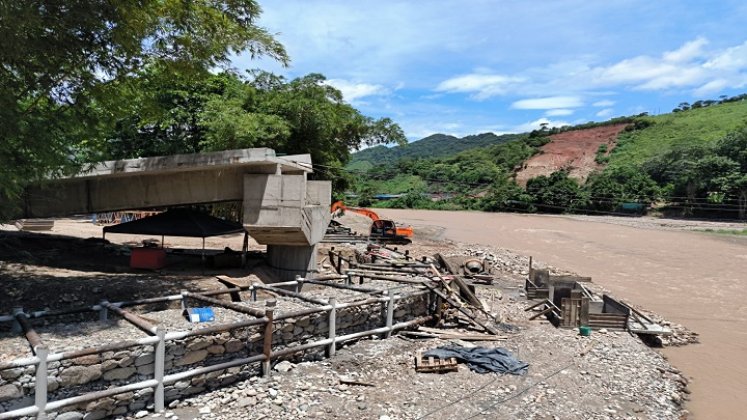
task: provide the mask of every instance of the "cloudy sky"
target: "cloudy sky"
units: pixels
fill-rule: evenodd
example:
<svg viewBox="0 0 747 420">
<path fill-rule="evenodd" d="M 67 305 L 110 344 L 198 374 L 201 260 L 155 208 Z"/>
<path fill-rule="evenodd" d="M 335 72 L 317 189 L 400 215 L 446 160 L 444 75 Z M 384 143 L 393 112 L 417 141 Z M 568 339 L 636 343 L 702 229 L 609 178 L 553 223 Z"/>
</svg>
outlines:
<svg viewBox="0 0 747 420">
<path fill-rule="evenodd" d="M 497 133 L 527 131 L 544 122 L 557 125 L 606 120 L 611 117 L 646 112 L 654 114 L 668 112 L 679 103 L 747 92 L 747 0 L 694 1 L 653 0 L 420 0 L 416 1 L 362 0 L 259 0 L 264 10 L 259 23 L 273 32 L 286 47 L 293 61 L 287 69 L 265 60 L 252 60 L 244 56 L 233 59 L 237 68 L 263 68 L 292 78 L 315 72 L 323 74 L 344 93 L 345 99 L 370 117 L 388 116 L 400 124 L 411 141 L 438 132 L 462 136 L 491 131 Z"/>
</svg>

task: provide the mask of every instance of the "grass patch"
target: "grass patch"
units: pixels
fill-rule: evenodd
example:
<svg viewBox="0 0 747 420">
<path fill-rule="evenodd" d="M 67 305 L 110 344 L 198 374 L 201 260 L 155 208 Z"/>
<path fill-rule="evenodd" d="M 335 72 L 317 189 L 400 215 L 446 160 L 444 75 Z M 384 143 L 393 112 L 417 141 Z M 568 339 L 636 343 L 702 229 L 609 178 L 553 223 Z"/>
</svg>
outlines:
<svg viewBox="0 0 747 420">
<path fill-rule="evenodd" d="M 723 137 L 728 133 L 733 131 L 745 123 L 745 115 L 747 115 L 747 100 L 721 104 L 674 113 L 643 118 L 653 124 L 645 129 L 621 133 L 618 139 L 617 145 L 609 156 L 609 166 L 632 164 L 641 164 L 654 157 L 662 154 L 676 146 L 684 146 L 692 144 L 709 144 Z"/>
<path fill-rule="evenodd" d="M 714 229 L 708 228 L 703 230 L 705 232 L 726 235 L 730 235 L 747 236 L 747 229 Z"/>
</svg>

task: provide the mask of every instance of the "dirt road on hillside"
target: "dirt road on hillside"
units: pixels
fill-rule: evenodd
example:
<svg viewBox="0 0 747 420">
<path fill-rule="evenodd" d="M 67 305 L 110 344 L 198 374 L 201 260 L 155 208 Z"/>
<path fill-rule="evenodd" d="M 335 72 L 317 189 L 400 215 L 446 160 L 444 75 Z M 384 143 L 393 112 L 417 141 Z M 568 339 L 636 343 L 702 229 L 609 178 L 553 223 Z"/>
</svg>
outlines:
<svg viewBox="0 0 747 420">
<path fill-rule="evenodd" d="M 697 419 L 730 419 L 743 417 L 744 397 L 747 390 L 747 243 L 743 238 L 727 238 L 703 233 L 656 230 L 554 216 L 485 213 L 400 210 L 380 210 L 380 216 L 403 222 L 417 226 L 439 226 L 445 228 L 445 237 L 458 242 L 491 245 L 509 249 L 555 266 L 589 276 L 618 296 L 645 307 L 701 334 L 701 343 L 680 348 L 668 348 L 663 351 L 671 362 L 691 377 L 692 400 L 688 406 Z"/>
</svg>

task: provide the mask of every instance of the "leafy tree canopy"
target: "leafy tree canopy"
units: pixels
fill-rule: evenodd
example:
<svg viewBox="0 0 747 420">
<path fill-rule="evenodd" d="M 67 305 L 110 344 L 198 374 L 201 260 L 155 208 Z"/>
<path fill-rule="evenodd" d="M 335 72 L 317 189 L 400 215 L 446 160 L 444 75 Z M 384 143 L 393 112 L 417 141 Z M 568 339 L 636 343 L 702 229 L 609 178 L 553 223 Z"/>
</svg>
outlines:
<svg viewBox="0 0 747 420">
<path fill-rule="evenodd" d="M 286 64 L 288 58 L 283 46 L 266 30 L 255 23 L 262 10 L 254 0 L 145 0 L 135 1 L 109 0 L 29 0 L 0 2 L 0 160 L 3 164 L 0 170 L 0 201 L 7 203 L 17 198 L 25 182 L 51 175 L 78 162 L 80 157 L 101 139 L 101 132 L 117 110 L 103 107 L 114 100 L 104 95 L 114 86 L 147 65 L 159 65 L 168 73 L 197 74 L 227 63 L 232 53 L 247 52 L 252 56 L 268 56 Z"/>
<path fill-rule="evenodd" d="M 400 127 L 387 118 L 375 119 L 365 116 L 344 101 L 340 91 L 326 84 L 323 75 L 312 74 L 290 81 L 267 72 L 252 72 L 251 78 L 243 78 L 234 73 L 228 72 L 200 76 L 184 75 L 176 77 L 156 65 L 142 70 L 138 76 L 115 88 L 109 97 L 135 97 L 104 141 L 105 157 L 114 159 L 255 147 L 270 147 L 281 153 L 292 154 L 311 153 L 313 163 L 318 166 L 315 177 L 335 180 L 340 188 L 346 182 L 340 171 L 334 170 L 347 164 L 351 151 L 366 145 L 386 143 L 405 143 L 406 139 Z"/>
</svg>

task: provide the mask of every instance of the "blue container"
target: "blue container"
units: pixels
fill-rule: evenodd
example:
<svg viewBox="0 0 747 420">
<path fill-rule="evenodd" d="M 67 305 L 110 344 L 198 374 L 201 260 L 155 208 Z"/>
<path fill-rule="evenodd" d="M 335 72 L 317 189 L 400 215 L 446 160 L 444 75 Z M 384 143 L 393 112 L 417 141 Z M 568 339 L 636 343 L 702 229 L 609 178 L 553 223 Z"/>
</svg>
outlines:
<svg viewBox="0 0 747 420">
<path fill-rule="evenodd" d="M 215 316 L 212 308 L 189 308 L 185 311 L 190 322 L 196 323 L 207 322 L 211 322 L 215 320 Z"/>
</svg>

